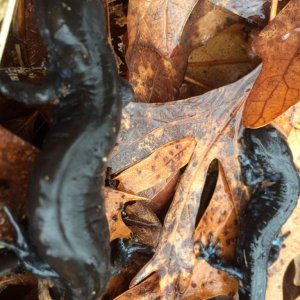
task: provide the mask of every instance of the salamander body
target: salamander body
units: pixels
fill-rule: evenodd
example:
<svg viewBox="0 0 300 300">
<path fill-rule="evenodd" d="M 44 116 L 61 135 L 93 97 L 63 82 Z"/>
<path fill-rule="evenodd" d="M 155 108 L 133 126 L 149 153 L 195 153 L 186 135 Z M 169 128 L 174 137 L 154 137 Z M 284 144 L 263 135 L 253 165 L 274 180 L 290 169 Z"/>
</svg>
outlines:
<svg viewBox="0 0 300 300">
<path fill-rule="evenodd" d="M 242 217 L 241 224 L 240 234 L 237 251 L 237 263 L 242 275 L 242 280 L 243 288 L 241 288 L 239 294 L 241 299 L 261 300 L 265 298 L 268 265 L 269 257 L 273 242 L 276 238 L 282 226 L 286 221 L 296 206 L 299 195 L 299 179 L 292 160 L 292 155 L 284 139 L 276 129 L 270 126 L 254 130 L 250 129 L 245 129 L 241 140 L 243 153 L 240 160 L 245 183 L 252 188 L 253 193 Z"/>
</svg>

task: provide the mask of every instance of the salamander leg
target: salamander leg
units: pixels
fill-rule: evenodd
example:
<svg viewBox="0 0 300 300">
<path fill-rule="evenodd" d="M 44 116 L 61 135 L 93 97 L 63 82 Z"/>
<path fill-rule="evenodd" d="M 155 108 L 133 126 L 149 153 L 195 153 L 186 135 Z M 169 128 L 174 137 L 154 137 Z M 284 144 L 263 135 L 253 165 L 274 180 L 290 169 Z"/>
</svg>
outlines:
<svg viewBox="0 0 300 300">
<path fill-rule="evenodd" d="M 34 251 L 34 249 L 31 249 L 27 240 L 22 230 L 14 218 L 7 206 L 4 206 L 3 209 L 12 225 L 16 233 L 16 238 L 15 242 L 0 241 L 0 246 L 14 252 L 22 262 L 26 270 L 37 276 L 41 277 L 50 278 L 48 277 L 54 278 L 58 277 L 57 273 L 49 267 L 49 265 L 41 261 Z"/>
<path fill-rule="evenodd" d="M 269 267 L 278 259 L 280 252 L 281 248 L 284 247 L 284 241 L 290 233 L 289 231 L 288 233 L 284 234 L 284 235 L 280 233 L 278 235 L 272 242 L 272 246 L 270 251 L 268 263 L 268 267 Z"/>
<path fill-rule="evenodd" d="M 200 252 L 196 253 L 196 257 L 200 259 L 202 258 L 203 259 L 207 262 L 213 267 L 219 270 L 227 273 L 231 276 L 239 280 L 242 280 L 243 276 L 240 270 L 236 267 L 229 264 L 225 260 L 220 257 L 221 253 L 222 253 L 219 247 L 219 241 L 218 241 L 214 243 L 213 233 L 210 233 L 209 240 L 208 244 L 206 245 L 200 242 L 196 242 L 195 245 L 199 247 L 199 251 Z"/>
</svg>

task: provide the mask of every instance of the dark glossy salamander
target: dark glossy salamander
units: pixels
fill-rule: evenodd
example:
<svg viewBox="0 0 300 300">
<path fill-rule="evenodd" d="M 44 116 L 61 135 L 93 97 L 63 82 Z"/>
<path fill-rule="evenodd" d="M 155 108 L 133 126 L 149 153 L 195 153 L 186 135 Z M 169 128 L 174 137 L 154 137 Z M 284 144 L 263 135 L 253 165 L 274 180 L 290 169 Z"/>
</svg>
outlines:
<svg viewBox="0 0 300 300">
<path fill-rule="evenodd" d="M 101 0 L 40 0 L 36 1 L 38 18 L 41 34 L 47 46 L 49 57 L 49 79 L 42 85 L 0 82 L 0 92 L 25 103 L 43 103 L 55 99 L 55 111 L 52 129 L 47 136 L 32 175 L 28 198 L 29 242 L 24 241 L 21 232 L 17 232 L 17 246 L 6 243 L 1 243 L 16 252 L 31 271 L 39 276 L 59 278 L 66 291 L 66 299 L 83 300 L 96 299 L 102 294 L 110 275 L 110 254 L 108 226 L 103 207 L 103 195 L 100 189 L 103 184 L 107 158 L 116 140 L 120 120 L 121 100 L 129 100 L 132 95 L 131 89 L 119 78 L 113 56 L 107 40 L 105 16 Z M 10 220 L 15 223 L 11 215 Z"/>
<path fill-rule="evenodd" d="M 208 246 L 200 245 L 202 254 L 201 256 L 218 269 L 222 270 L 241 280 L 241 285 L 239 291 L 239 299 L 261 300 L 265 299 L 267 276 L 268 261 L 273 242 L 276 238 L 282 226 L 291 214 L 296 205 L 299 194 L 299 179 L 292 160 L 292 155 L 284 139 L 278 131 L 268 126 L 257 130 L 245 129 L 241 141 L 242 153 L 240 157 L 240 162 L 245 183 L 252 189 L 253 193 L 241 219 L 241 226 L 237 249 L 237 259 L 236 266 L 230 266 L 223 261 L 218 256 L 218 250 L 211 240 Z"/>
</svg>

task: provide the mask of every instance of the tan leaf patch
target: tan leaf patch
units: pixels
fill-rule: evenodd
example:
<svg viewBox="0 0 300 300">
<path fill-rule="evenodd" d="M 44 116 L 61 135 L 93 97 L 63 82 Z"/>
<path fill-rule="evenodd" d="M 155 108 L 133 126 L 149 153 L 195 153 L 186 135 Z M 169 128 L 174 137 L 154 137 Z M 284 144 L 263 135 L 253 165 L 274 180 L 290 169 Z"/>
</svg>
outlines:
<svg viewBox="0 0 300 300">
<path fill-rule="evenodd" d="M 104 188 L 105 200 L 105 204 L 106 216 L 108 221 L 110 234 L 110 239 L 111 241 L 117 238 L 130 238 L 132 232 L 124 223 L 121 214 L 125 203 L 132 201 L 148 200 L 148 199 L 119 191 L 106 187 Z"/>
<path fill-rule="evenodd" d="M 247 100 L 243 118 L 243 125 L 250 128 L 257 128 L 266 125 L 300 100 L 300 38 L 300 0 L 291 0 L 283 10 L 279 14 L 260 34 L 257 40 L 254 41 L 254 46 L 257 53 L 263 60 L 263 69 L 256 81 Z"/>
</svg>

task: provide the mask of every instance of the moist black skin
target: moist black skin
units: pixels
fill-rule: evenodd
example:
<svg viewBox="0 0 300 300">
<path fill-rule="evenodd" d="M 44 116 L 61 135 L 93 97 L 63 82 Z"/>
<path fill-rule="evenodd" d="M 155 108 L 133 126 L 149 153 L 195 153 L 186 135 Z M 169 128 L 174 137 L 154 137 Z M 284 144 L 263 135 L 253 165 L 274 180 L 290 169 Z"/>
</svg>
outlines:
<svg viewBox="0 0 300 300">
<path fill-rule="evenodd" d="M 18 238 L 15 245 L 3 242 L 2 244 L 15 251 L 31 271 L 39 276 L 58 278 L 66 291 L 66 299 L 81 300 L 97 299 L 102 295 L 110 274 L 110 251 L 108 226 L 103 207 L 104 197 L 101 189 L 103 185 L 107 158 L 115 143 L 120 123 L 121 103 L 130 100 L 132 96 L 132 90 L 118 75 L 113 55 L 107 41 L 105 14 L 101 0 L 43 0 L 37 0 L 36 4 L 40 32 L 47 47 L 49 58 L 49 74 L 46 82 L 41 85 L 0 81 L 0 93 L 4 94 L 24 103 L 33 104 L 52 102 L 56 105 L 52 127 L 46 138 L 32 174 L 28 197 L 29 241 L 23 239 L 22 234 L 6 207 L 6 211 L 16 230 Z"/>
<path fill-rule="evenodd" d="M 240 162 L 242 170 L 243 180 L 253 191 L 251 198 L 241 218 L 241 225 L 236 257 L 236 266 L 230 266 L 218 257 L 218 250 L 213 243 L 211 238 L 208 247 L 200 244 L 201 252 L 201 257 L 207 260 L 210 264 L 219 269 L 227 272 L 241 281 L 239 292 L 239 299 L 244 300 L 261 300 L 265 299 L 268 263 L 271 250 L 275 240 L 282 226 L 291 214 L 297 203 L 299 195 L 299 178 L 296 170 L 293 164 L 292 155 L 284 138 L 280 133 L 271 126 L 267 126 L 259 129 L 244 129 L 241 141 L 241 149 Z"/>
</svg>

